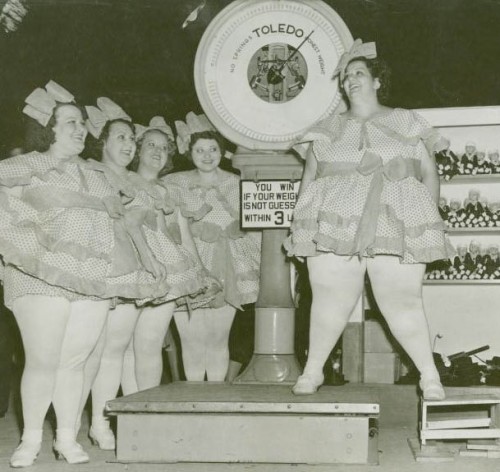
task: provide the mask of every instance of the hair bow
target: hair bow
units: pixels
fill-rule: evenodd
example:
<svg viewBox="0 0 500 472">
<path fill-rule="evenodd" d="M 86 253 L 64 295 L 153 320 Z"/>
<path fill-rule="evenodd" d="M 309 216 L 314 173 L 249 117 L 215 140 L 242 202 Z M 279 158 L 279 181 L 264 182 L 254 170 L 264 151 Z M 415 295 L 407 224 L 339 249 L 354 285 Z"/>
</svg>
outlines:
<svg viewBox="0 0 500 472">
<path fill-rule="evenodd" d="M 159 116 L 154 116 L 150 121 L 149 126 L 144 126 L 139 124 L 135 124 L 136 139 L 138 139 L 144 135 L 148 131 L 153 130 L 157 130 L 162 132 L 168 136 L 174 142 L 174 136 L 173 132 L 171 128 L 165 121 L 163 117 Z"/>
<path fill-rule="evenodd" d="M 123 109 L 109 98 L 105 97 L 99 97 L 97 100 L 97 107 L 91 106 L 85 106 L 87 112 L 88 118 L 86 122 L 86 125 L 90 133 L 97 139 L 99 138 L 103 129 L 107 122 L 118 119 L 122 119 L 128 121 L 132 121 L 129 115 L 127 115 Z"/>
<path fill-rule="evenodd" d="M 70 103 L 74 102 L 74 96 L 61 86 L 51 80 L 46 84 L 45 89 L 41 88 L 35 89 L 25 100 L 26 105 L 23 109 L 23 113 L 32 118 L 45 127 L 48 123 L 58 102 L 61 103 Z"/>
<path fill-rule="evenodd" d="M 177 138 L 176 140 L 178 149 L 180 154 L 184 154 L 188 152 L 189 148 L 190 137 L 194 132 L 211 131 L 215 131 L 215 128 L 204 114 L 197 115 L 193 112 L 189 112 L 186 116 L 186 122 L 179 120 L 175 120 L 175 126 L 177 133 Z"/>
<path fill-rule="evenodd" d="M 369 59 L 373 59 L 377 57 L 376 46 L 374 42 L 362 43 L 362 40 L 358 38 L 354 42 L 351 47 L 349 51 L 344 52 L 340 58 L 332 78 L 334 78 L 340 75 L 340 83 L 342 83 L 344 79 L 345 75 L 345 71 L 348 64 L 353 58 L 360 57 L 365 57 Z"/>
</svg>

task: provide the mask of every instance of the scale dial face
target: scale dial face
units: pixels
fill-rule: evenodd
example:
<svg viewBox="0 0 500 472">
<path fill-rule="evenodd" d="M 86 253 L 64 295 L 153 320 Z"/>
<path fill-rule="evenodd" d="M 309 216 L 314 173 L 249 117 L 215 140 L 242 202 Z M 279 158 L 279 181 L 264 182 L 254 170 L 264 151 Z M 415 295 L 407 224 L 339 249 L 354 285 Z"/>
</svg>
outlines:
<svg viewBox="0 0 500 472">
<path fill-rule="evenodd" d="M 200 102 L 206 114 L 219 131 L 235 144 L 254 150 L 286 150 L 314 123 L 335 111 L 342 103 L 337 79 L 331 79 L 341 54 L 353 43 L 352 36 L 343 21 L 334 10 L 321 0 L 237 0 L 229 5 L 216 16 L 203 35 L 195 58 L 195 85 Z"/>
</svg>

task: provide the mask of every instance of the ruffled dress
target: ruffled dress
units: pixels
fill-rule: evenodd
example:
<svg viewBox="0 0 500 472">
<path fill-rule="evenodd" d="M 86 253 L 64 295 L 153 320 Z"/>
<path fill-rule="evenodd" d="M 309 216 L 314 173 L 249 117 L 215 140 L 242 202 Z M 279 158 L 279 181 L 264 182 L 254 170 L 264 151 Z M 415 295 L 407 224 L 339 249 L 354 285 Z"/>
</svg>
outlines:
<svg viewBox="0 0 500 472">
<path fill-rule="evenodd" d="M 239 309 L 244 304 L 255 302 L 258 294 L 259 282 L 261 232 L 244 232 L 240 230 L 239 211 L 239 178 L 235 175 L 222 171 L 224 178 L 216 185 L 208 186 L 200 182 L 197 169 L 170 174 L 163 178 L 164 185 L 171 190 L 171 194 L 175 191 L 183 215 L 189 219 L 190 228 L 201 260 L 206 270 L 222 284 L 223 290 L 208 305 L 213 308 L 220 307 L 227 303 Z"/>
<path fill-rule="evenodd" d="M 290 236 L 283 242 L 288 255 L 313 256 L 328 252 L 340 255 L 367 257 L 384 254 L 399 256 L 402 263 L 424 263 L 451 257 L 454 251 L 445 234 L 445 225 L 427 187 L 422 183 L 421 162 L 429 153 L 442 148 L 446 143 L 438 134 L 421 116 L 411 110 L 395 109 L 366 120 L 360 120 L 342 115 L 331 116 L 311 130 L 312 144 L 317 161 L 316 177 L 301 195 L 295 207 Z"/>
<path fill-rule="evenodd" d="M 150 182 L 132 171 L 128 177 L 136 193 L 134 199 L 124 205 L 128 211 L 141 213 L 147 208 L 147 214 L 144 218 L 143 230 L 145 239 L 155 257 L 166 269 L 166 279 L 168 286 L 168 291 L 163 295 L 153 300 L 152 303 L 157 304 L 183 298 L 183 302 L 189 301 L 189 295 L 194 300 L 198 294 L 198 305 L 202 300 L 209 285 L 204 268 L 195 256 L 190 253 L 183 247 L 181 234 L 177 219 L 178 204 L 172 197 L 168 189 L 159 182 Z"/>
<path fill-rule="evenodd" d="M 168 281 L 153 272 L 147 263 L 151 255 L 137 249 L 133 239 L 140 237 L 142 224 L 127 220 L 123 201 L 132 200 L 136 193 L 129 181 L 100 163 L 79 158 L 61 159 L 37 152 L 34 152 L 0 161 L 0 254 L 5 267 L 4 276 L 5 304 L 10 307 L 16 298 L 28 294 L 64 297 L 71 301 L 83 299 L 108 299 L 116 297 L 149 300 L 165 295 L 169 287 Z M 4 187 L 18 187 L 10 190 Z"/>
</svg>

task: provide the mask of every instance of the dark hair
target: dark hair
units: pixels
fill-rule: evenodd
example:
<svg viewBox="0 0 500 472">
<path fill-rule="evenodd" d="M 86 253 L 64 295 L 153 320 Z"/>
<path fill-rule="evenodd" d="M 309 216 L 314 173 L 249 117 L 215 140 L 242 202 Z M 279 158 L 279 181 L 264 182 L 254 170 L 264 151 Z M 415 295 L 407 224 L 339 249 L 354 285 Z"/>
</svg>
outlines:
<svg viewBox="0 0 500 472">
<path fill-rule="evenodd" d="M 110 130 L 113 124 L 118 123 L 122 123 L 130 127 L 130 128 L 135 134 L 134 126 L 130 121 L 120 118 L 108 121 L 107 121 L 102 130 L 99 138 L 95 138 L 91 136 L 85 150 L 85 158 L 91 158 L 97 161 L 102 161 L 102 154 L 105 143 L 109 136 Z"/>
<path fill-rule="evenodd" d="M 140 160 L 140 154 L 144 139 L 149 132 L 155 131 L 160 133 L 166 136 L 168 145 L 167 160 L 163 168 L 158 172 L 158 178 L 162 177 L 174 169 L 173 158 L 176 152 L 175 142 L 172 137 L 165 133 L 159 129 L 153 128 L 154 129 L 149 129 L 141 135 L 141 137 L 136 140 L 137 146 L 136 151 L 133 159 L 127 168 L 132 171 L 136 172 L 139 166 Z"/>
<path fill-rule="evenodd" d="M 198 132 L 194 132 L 190 137 L 189 147 L 188 158 L 191 159 L 191 153 L 194 145 L 198 140 L 203 139 L 215 140 L 219 147 L 222 157 L 225 153 L 225 143 L 224 139 L 221 134 L 216 131 L 208 130 L 206 131 Z"/>
<path fill-rule="evenodd" d="M 377 91 L 377 95 L 378 99 L 381 103 L 385 103 L 389 97 L 391 84 L 391 71 L 387 63 L 382 59 L 377 58 L 371 59 L 362 56 L 351 58 L 346 67 L 353 62 L 360 61 L 364 63 L 374 79 L 377 78 L 380 83 L 380 87 Z M 342 83 L 341 86 L 341 91 L 345 98 L 347 98 Z"/>
<path fill-rule="evenodd" d="M 35 120 L 29 120 L 27 125 L 26 136 L 26 149 L 29 151 L 35 150 L 41 152 L 46 152 L 55 141 L 55 134 L 52 128 L 56 125 L 57 121 L 56 114 L 57 114 L 57 110 L 64 106 L 74 106 L 81 111 L 83 119 L 87 119 L 87 114 L 85 108 L 73 102 L 67 103 L 56 102 L 56 105 L 46 126 L 43 126 Z"/>
</svg>

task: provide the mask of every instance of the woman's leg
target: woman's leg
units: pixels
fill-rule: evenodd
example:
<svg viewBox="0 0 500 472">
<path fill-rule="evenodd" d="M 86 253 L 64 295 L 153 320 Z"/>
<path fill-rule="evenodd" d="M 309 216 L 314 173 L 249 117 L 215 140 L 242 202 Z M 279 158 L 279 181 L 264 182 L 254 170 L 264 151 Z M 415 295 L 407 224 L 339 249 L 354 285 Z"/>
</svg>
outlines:
<svg viewBox="0 0 500 472">
<path fill-rule="evenodd" d="M 21 382 L 21 395 L 24 427 L 21 445 L 16 450 L 11 459 L 11 466 L 16 467 L 22 467 L 31 465 L 35 459 L 40 448 L 42 437 L 42 430 L 45 417 L 52 400 L 66 327 L 70 314 L 70 304 L 66 299 L 62 298 L 33 295 L 27 295 L 14 300 L 13 311 L 22 337 L 25 354 L 25 365 Z"/>
<path fill-rule="evenodd" d="M 331 351 L 340 337 L 363 290 L 365 267 L 365 259 L 360 260 L 356 257 L 345 257 L 329 253 L 323 255 L 307 258 L 309 277 L 312 293 L 312 298 L 308 355 L 304 372 L 294 388 L 294 393 L 299 394 L 313 393 L 323 381 L 323 367 Z"/>
<path fill-rule="evenodd" d="M 105 417 L 104 412 L 106 402 L 116 397 L 121 382 L 124 354 L 131 340 L 138 317 L 139 311 L 133 303 L 124 303 L 109 311 L 106 324 L 104 346 L 99 368 L 91 389 L 92 397 L 92 418 L 91 435 L 102 449 L 114 449 L 114 440 L 109 427 L 109 420 Z"/>
<path fill-rule="evenodd" d="M 99 369 L 101 359 L 104 348 L 104 346 L 106 335 L 106 322 L 95 346 L 85 364 L 84 369 L 84 378 L 83 382 L 82 395 L 80 403 L 76 426 L 75 430 L 77 435 L 80 431 L 82 418 L 85 407 L 93 384 Z"/>
<path fill-rule="evenodd" d="M 444 396 L 444 391 L 435 384 L 439 381 L 439 375 L 434 362 L 428 325 L 423 306 L 422 293 L 422 283 L 425 270 L 425 264 L 401 264 L 399 258 L 395 256 L 378 256 L 367 261 L 367 268 L 375 298 L 380 309 L 386 319 L 392 333 L 415 364 L 421 375 L 422 383 L 433 382 L 432 390 L 439 390 L 436 400 Z"/>
<path fill-rule="evenodd" d="M 123 361 L 123 365 L 121 383 L 121 387 L 123 395 L 129 395 L 135 393 L 139 390 L 137 383 L 135 365 L 135 358 L 133 336 L 129 343 L 125 352 Z"/>
<path fill-rule="evenodd" d="M 154 387 L 160 385 L 163 366 L 162 352 L 164 340 L 175 309 L 175 302 L 169 302 L 157 306 L 145 307 L 142 311 L 138 320 L 134 335 L 135 370 L 138 388 L 142 390 Z"/>
<path fill-rule="evenodd" d="M 229 361 L 229 348 L 228 344 L 231 327 L 236 311 L 234 307 L 227 305 L 220 308 L 205 309 L 205 317 L 206 334 L 205 341 L 207 349 L 206 352 L 206 372 L 208 381 L 224 381 L 228 371 Z"/>
<path fill-rule="evenodd" d="M 186 379 L 190 381 L 202 381 L 205 379 L 206 365 L 206 335 L 205 318 L 207 315 L 202 307 L 193 311 L 190 317 L 186 311 L 177 311 L 174 315 L 176 324 L 181 341 L 183 365 Z"/>
<path fill-rule="evenodd" d="M 57 420 L 57 426 L 55 448 L 56 452 L 63 457 L 70 463 L 88 462 L 88 456 L 76 442 L 76 428 L 84 381 L 84 366 L 97 343 L 105 324 L 110 304 L 109 300 L 96 301 L 86 300 L 81 300 L 70 303 L 70 313 L 62 346 L 59 366 L 52 399 Z"/>
</svg>

